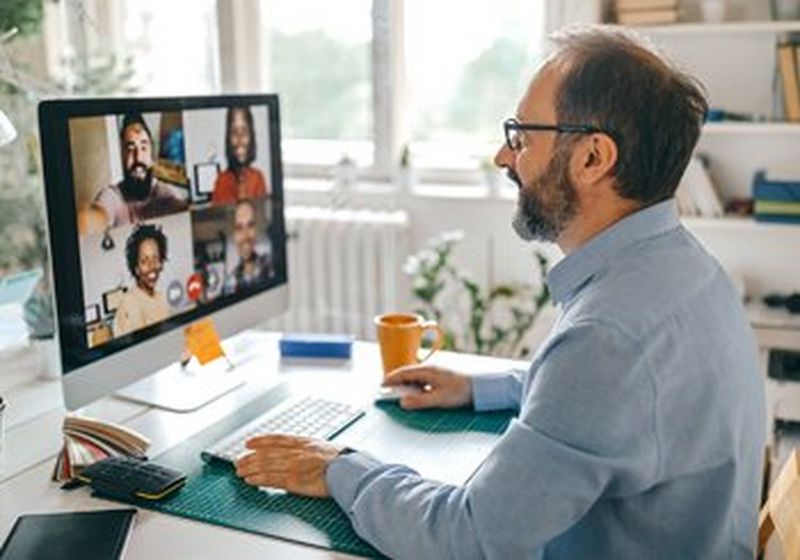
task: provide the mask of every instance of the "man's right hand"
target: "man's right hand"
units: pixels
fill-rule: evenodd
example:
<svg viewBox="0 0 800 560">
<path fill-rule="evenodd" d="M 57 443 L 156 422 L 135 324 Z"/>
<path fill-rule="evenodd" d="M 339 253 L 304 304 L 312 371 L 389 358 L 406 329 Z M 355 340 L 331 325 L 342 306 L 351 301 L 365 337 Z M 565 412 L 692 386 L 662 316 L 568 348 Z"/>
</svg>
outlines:
<svg viewBox="0 0 800 560">
<path fill-rule="evenodd" d="M 400 368 L 390 373 L 383 383 L 384 386 L 396 386 L 406 384 L 412 384 L 420 387 L 424 390 L 417 394 L 407 395 L 402 398 L 400 402 L 401 407 L 405 409 L 446 408 L 456 408 L 469 405 L 473 402 L 471 377 L 440 367 L 424 365 L 414 365 Z"/>
</svg>

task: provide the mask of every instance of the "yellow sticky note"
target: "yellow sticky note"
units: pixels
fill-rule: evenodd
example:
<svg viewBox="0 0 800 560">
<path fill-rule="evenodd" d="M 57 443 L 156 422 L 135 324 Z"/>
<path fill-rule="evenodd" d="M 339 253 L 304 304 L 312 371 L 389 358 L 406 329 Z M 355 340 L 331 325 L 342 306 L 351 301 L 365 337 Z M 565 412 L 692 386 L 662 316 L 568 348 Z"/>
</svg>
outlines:
<svg viewBox="0 0 800 560">
<path fill-rule="evenodd" d="M 185 328 L 186 345 L 191 354 L 195 356 L 201 365 L 205 364 L 224 355 L 224 351 L 221 345 L 220 338 L 211 319 L 204 319 L 190 325 Z"/>
</svg>

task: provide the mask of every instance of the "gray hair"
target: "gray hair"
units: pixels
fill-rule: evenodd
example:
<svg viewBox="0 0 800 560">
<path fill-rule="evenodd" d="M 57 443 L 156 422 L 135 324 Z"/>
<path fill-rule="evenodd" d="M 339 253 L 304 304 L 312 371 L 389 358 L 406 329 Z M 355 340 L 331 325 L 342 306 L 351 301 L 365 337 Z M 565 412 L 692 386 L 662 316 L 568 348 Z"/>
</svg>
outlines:
<svg viewBox="0 0 800 560">
<path fill-rule="evenodd" d="M 557 48 L 548 63 L 563 67 L 563 77 L 558 87 L 556 106 L 557 117 L 562 122 L 592 124 L 607 130 L 617 145 L 618 159 L 614 172 L 617 192 L 622 196 L 649 205 L 673 196 L 697 142 L 708 107 L 703 86 L 697 79 L 677 68 L 635 34 L 614 26 L 593 26 L 563 30 L 550 37 Z"/>
</svg>

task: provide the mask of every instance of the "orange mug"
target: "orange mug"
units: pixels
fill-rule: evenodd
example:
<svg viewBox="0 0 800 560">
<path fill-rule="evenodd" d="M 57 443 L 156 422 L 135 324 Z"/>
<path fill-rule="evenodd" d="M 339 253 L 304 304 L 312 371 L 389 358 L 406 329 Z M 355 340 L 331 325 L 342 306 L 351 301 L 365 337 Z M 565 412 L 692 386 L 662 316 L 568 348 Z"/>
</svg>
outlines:
<svg viewBox="0 0 800 560">
<path fill-rule="evenodd" d="M 444 333 L 435 321 L 426 321 L 421 315 L 406 313 L 389 313 L 374 317 L 374 322 L 377 328 L 377 334 L 385 376 L 399 367 L 416 364 L 423 362 L 440 349 L 444 340 Z M 435 330 L 437 334 L 433 347 L 422 360 L 418 359 L 417 354 L 421 344 L 423 333 L 428 330 Z"/>
</svg>

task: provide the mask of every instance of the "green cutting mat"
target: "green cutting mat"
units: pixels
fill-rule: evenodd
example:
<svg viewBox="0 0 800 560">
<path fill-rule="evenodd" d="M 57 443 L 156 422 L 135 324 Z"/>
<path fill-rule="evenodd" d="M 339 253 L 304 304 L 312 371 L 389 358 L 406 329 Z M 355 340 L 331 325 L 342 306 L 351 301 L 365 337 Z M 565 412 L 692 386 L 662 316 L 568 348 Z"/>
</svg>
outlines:
<svg viewBox="0 0 800 560">
<path fill-rule="evenodd" d="M 157 457 L 158 463 L 187 472 L 187 483 L 179 492 L 159 502 L 132 500 L 128 502 L 141 507 L 226 527 L 362 556 L 380 556 L 377 551 L 356 535 L 347 516 L 332 499 L 315 499 L 299 497 L 276 491 L 261 490 L 248 485 L 236 477 L 232 468 L 222 463 L 206 464 L 200 458 L 200 451 L 207 446 L 265 411 L 287 396 L 286 390 L 271 392 L 178 446 Z M 391 403 L 373 406 L 366 414 L 386 414 L 393 420 L 412 428 L 432 433 L 455 432 L 471 430 L 500 434 L 506 429 L 511 417 L 508 413 L 483 413 L 478 415 L 469 410 L 408 412 Z"/>
</svg>

